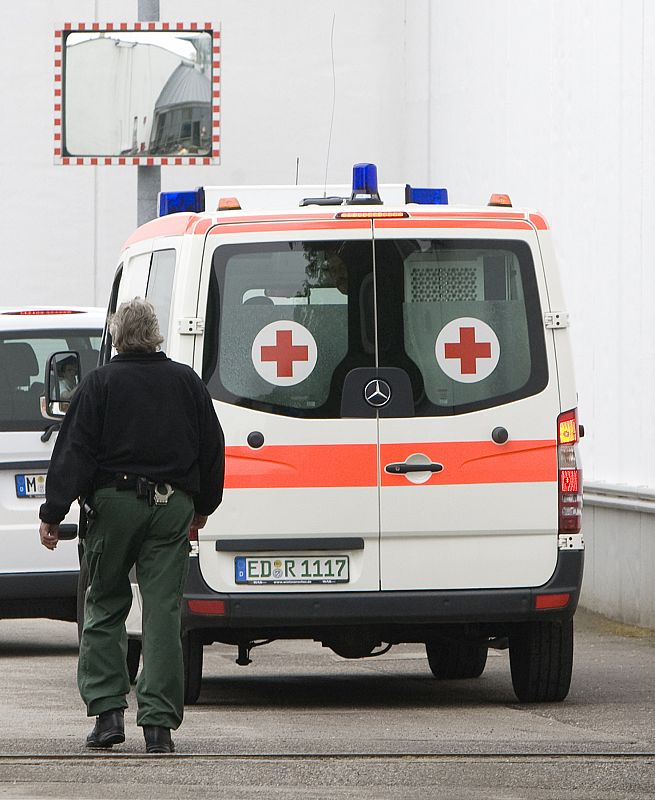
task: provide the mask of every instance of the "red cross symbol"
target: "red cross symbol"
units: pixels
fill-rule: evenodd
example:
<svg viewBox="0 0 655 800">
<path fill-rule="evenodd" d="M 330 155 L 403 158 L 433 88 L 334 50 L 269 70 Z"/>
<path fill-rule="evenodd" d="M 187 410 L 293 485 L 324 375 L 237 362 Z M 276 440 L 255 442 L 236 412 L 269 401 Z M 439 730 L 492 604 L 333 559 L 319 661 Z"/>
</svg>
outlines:
<svg viewBox="0 0 655 800">
<path fill-rule="evenodd" d="M 449 359 L 454 358 L 460 358 L 460 369 L 462 374 L 476 374 L 477 370 L 477 358 L 491 358 L 491 342 L 475 342 L 475 327 L 459 327 L 460 339 L 459 343 L 445 343 L 445 358 Z"/>
<path fill-rule="evenodd" d="M 293 361 L 309 361 L 309 349 L 307 345 L 292 345 L 292 330 L 276 330 L 276 344 L 268 346 L 261 346 L 261 361 L 276 361 L 277 377 L 293 377 Z"/>
</svg>

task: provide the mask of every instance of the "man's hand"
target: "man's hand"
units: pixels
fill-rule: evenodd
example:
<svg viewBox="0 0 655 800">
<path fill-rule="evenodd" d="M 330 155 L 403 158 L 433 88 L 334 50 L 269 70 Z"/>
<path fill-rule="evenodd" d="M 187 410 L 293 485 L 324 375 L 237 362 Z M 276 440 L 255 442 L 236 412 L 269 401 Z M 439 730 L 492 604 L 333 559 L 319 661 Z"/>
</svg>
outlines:
<svg viewBox="0 0 655 800">
<path fill-rule="evenodd" d="M 59 524 L 54 524 L 48 523 L 41 521 L 39 531 L 41 543 L 49 550 L 53 550 L 56 548 L 59 538 Z"/>
<path fill-rule="evenodd" d="M 207 521 L 208 517 L 195 512 L 190 525 L 190 530 L 198 530 L 204 527 Z"/>
</svg>

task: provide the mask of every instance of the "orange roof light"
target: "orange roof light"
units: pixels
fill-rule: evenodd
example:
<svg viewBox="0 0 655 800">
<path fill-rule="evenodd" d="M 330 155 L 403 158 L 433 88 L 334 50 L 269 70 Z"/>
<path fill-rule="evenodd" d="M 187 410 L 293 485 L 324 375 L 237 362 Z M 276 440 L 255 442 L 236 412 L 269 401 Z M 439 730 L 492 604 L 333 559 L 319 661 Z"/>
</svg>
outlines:
<svg viewBox="0 0 655 800">
<path fill-rule="evenodd" d="M 236 210 L 241 210 L 241 207 L 238 198 L 234 197 L 223 197 L 219 199 L 218 208 L 217 210 L 221 211 Z"/>
<path fill-rule="evenodd" d="M 511 200 L 508 194 L 503 194 L 495 193 L 492 194 L 488 203 L 488 206 L 500 206 L 511 207 L 512 205 Z"/>
</svg>

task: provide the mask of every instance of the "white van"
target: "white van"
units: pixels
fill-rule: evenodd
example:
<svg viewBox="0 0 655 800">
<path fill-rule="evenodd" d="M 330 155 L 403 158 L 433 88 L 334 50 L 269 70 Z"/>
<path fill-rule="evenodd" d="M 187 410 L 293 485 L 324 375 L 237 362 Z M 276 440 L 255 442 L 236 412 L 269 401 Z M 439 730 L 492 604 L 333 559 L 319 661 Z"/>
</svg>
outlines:
<svg viewBox="0 0 655 800">
<path fill-rule="evenodd" d="M 160 197 L 164 213 L 191 203 L 191 211 L 168 214 L 137 229 L 123 249 L 110 306 L 138 295 L 148 297 L 157 309 L 168 355 L 193 366 L 206 382 L 227 436 L 225 500 L 192 545 L 184 612 L 187 702 L 195 702 L 200 690 L 203 646 L 215 641 L 237 645 L 239 664 L 248 664 L 252 647 L 275 638 L 312 638 L 347 658 L 365 657 L 400 642 L 425 642 L 429 666 L 437 679 L 478 677 L 484 669 L 488 648 L 509 646 L 513 687 L 521 701 L 557 701 L 568 694 L 573 658 L 573 619 L 582 579 L 581 488 L 575 389 L 566 309 L 547 222 L 540 213 L 512 207 L 506 196 L 494 196 L 488 206 L 468 208 L 447 205 L 446 191 L 377 185 L 375 165 L 355 165 L 352 188 L 329 197 L 298 187 L 209 189 Z M 138 593 L 130 633 L 138 636 Z M 112 352 L 106 340 L 103 359 Z"/>
<path fill-rule="evenodd" d="M 0 554 L 0 618 L 42 617 L 75 621 L 77 613 L 78 548 L 76 544 L 78 516 L 75 507 L 64 521 L 61 530 L 66 538 L 52 553 L 40 544 L 38 531 L 40 506 L 44 499 L 45 479 L 58 425 L 44 419 L 41 412 L 45 367 L 49 355 L 54 351 L 75 351 L 79 353 L 83 372 L 96 367 L 105 314 L 102 308 L 40 307 L 0 308 Z"/>
</svg>

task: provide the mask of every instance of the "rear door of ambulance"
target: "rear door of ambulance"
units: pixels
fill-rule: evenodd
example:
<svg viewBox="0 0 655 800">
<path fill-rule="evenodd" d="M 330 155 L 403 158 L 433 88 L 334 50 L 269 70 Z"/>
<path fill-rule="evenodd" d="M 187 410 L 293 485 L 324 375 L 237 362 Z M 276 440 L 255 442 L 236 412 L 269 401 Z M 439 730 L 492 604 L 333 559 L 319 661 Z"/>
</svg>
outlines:
<svg viewBox="0 0 655 800">
<path fill-rule="evenodd" d="M 199 554 L 201 573 L 210 587 L 219 592 L 366 591 L 379 590 L 379 510 L 377 443 L 378 431 L 375 411 L 364 418 L 344 406 L 363 404 L 361 387 L 348 386 L 351 370 L 374 371 L 375 364 L 372 226 L 370 219 L 335 220 L 334 215 L 317 212 L 314 220 L 303 217 L 240 222 L 227 220 L 208 229 L 205 240 L 198 315 L 205 318 L 202 357 L 196 347 L 196 368 L 202 375 L 215 402 L 226 435 L 226 480 L 223 504 L 200 535 Z"/>
<path fill-rule="evenodd" d="M 380 477 L 380 584 L 382 590 L 461 589 L 536 586 L 548 581 L 556 566 L 558 519 L 556 432 L 559 397 L 552 332 L 544 330 L 546 285 L 535 231 L 525 219 L 487 219 L 482 211 L 479 218 L 423 214 L 421 219 L 380 219 L 374 221 L 374 250 L 380 370 L 391 368 L 391 379 L 382 389 L 398 402 L 379 407 Z M 404 399 L 398 414 L 399 393 Z"/>
</svg>

